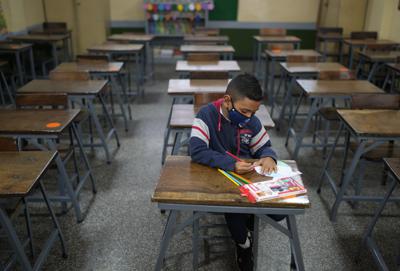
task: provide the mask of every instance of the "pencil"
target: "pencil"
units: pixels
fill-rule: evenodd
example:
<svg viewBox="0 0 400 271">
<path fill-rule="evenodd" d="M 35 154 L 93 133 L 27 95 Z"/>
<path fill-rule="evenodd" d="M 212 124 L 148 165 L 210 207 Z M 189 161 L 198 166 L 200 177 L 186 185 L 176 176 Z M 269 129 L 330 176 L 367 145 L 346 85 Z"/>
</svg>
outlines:
<svg viewBox="0 0 400 271">
<path fill-rule="evenodd" d="M 237 161 L 242 162 L 243 160 L 233 154 L 228 151 L 226 151 L 226 155 L 227 154 L 233 158 Z"/>
<path fill-rule="evenodd" d="M 224 171 L 220 169 L 218 169 L 219 172 L 227 178 L 233 183 L 238 186 L 239 186 L 243 185 L 238 181 L 232 177 Z"/>
<path fill-rule="evenodd" d="M 234 176 L 240 180 L 248 184 L 253 182 L 251 182 L 251 181 L 235 173 L 236 172 L 229 171 L 228 173 Z"/>
</svg>

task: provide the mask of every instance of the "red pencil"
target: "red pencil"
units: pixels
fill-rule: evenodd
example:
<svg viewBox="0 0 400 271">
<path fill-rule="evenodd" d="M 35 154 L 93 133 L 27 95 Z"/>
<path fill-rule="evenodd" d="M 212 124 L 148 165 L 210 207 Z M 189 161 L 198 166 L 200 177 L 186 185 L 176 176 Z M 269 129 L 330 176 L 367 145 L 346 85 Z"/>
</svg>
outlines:
<svg viewBox="0 0 400 271">
<path fill-rule="evenodd" d="M 233 158 L 237 161 L 243 162 L 243 160 L 242 160 L 238 157 L 228 151 L 226 151 L 226 155 L 227 154 Z"/>
</svg>

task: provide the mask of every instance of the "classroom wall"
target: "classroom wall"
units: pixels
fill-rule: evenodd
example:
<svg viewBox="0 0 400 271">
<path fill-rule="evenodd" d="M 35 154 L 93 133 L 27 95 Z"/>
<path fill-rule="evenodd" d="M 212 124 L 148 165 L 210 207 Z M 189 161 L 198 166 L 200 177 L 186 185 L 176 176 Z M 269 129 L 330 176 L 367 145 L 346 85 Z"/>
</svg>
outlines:
<svg viewBox="0 0 400 271">
<path fill-rule="evenodd" d="M 43 22 L 44 18 L 43 9 L 41 4 L 41 0 L 1 0 L 3 10 L 5 19 L 7 24 L 7 28 L 8 32 L 16 32 L 23 31 L 30 27 L 34 26 Z"/>
<path fill-rule="evenodd" d="M 282 0 L 278 1 L 274 0 L 240 0 L 238 10 L 238 21 L 245 22 L 297 22 L 301 23 L 310 22 L 316 22 L 318 12 L 319 0 Z"/>
<path fill-rule="evenodd" d="M 122 21 L 139 21 L 144 20 L 143 0 L 110 0 L 111 16 L 111 20 Z"/>
<path fill-rule="evenodd" d="M 372 31 L 378 31 L 379 34 L 379 38 L 386 39 L 394 40 L 400 42 L 400 12 L 398 9 L 398 0 L 370 0 L 367 12 L 366 24 L 365 25 L 365 30 Z"/>
</svg>

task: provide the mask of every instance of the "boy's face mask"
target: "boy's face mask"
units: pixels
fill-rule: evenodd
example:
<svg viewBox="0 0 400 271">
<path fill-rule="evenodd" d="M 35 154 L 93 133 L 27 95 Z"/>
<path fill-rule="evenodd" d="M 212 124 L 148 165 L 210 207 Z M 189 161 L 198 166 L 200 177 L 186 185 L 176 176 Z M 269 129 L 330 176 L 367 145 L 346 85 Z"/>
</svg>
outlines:
<svg viewBox="0 0 400 271">
<path fill-rule="evenodd" d="M 229 119 L 232 123 L 240 128 L 242 128 L 250 121 L 254 114 L 253 114 L 249 117 L 244 115 L 237 110 L 234 105 L 233 99 L 231 98 L 232 107 L 229 111 L 228 109 L 228 115 Z"/>
</svg>

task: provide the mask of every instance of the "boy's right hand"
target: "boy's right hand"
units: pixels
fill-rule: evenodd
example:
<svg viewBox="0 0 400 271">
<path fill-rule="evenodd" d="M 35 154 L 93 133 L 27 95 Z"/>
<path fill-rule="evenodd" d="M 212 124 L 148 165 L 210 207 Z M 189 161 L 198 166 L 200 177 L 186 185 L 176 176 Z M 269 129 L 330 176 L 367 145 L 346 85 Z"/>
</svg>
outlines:
<svg viewBox="0 0 400 271">
<path fill-rule="evenodd" d="M 235 163 L 235 172 L 239 174 L 242 174 L 250 172 L 255 169 L 252 163 L 242 162 L 244 161 L 239 161 Z"/>
</svg>

